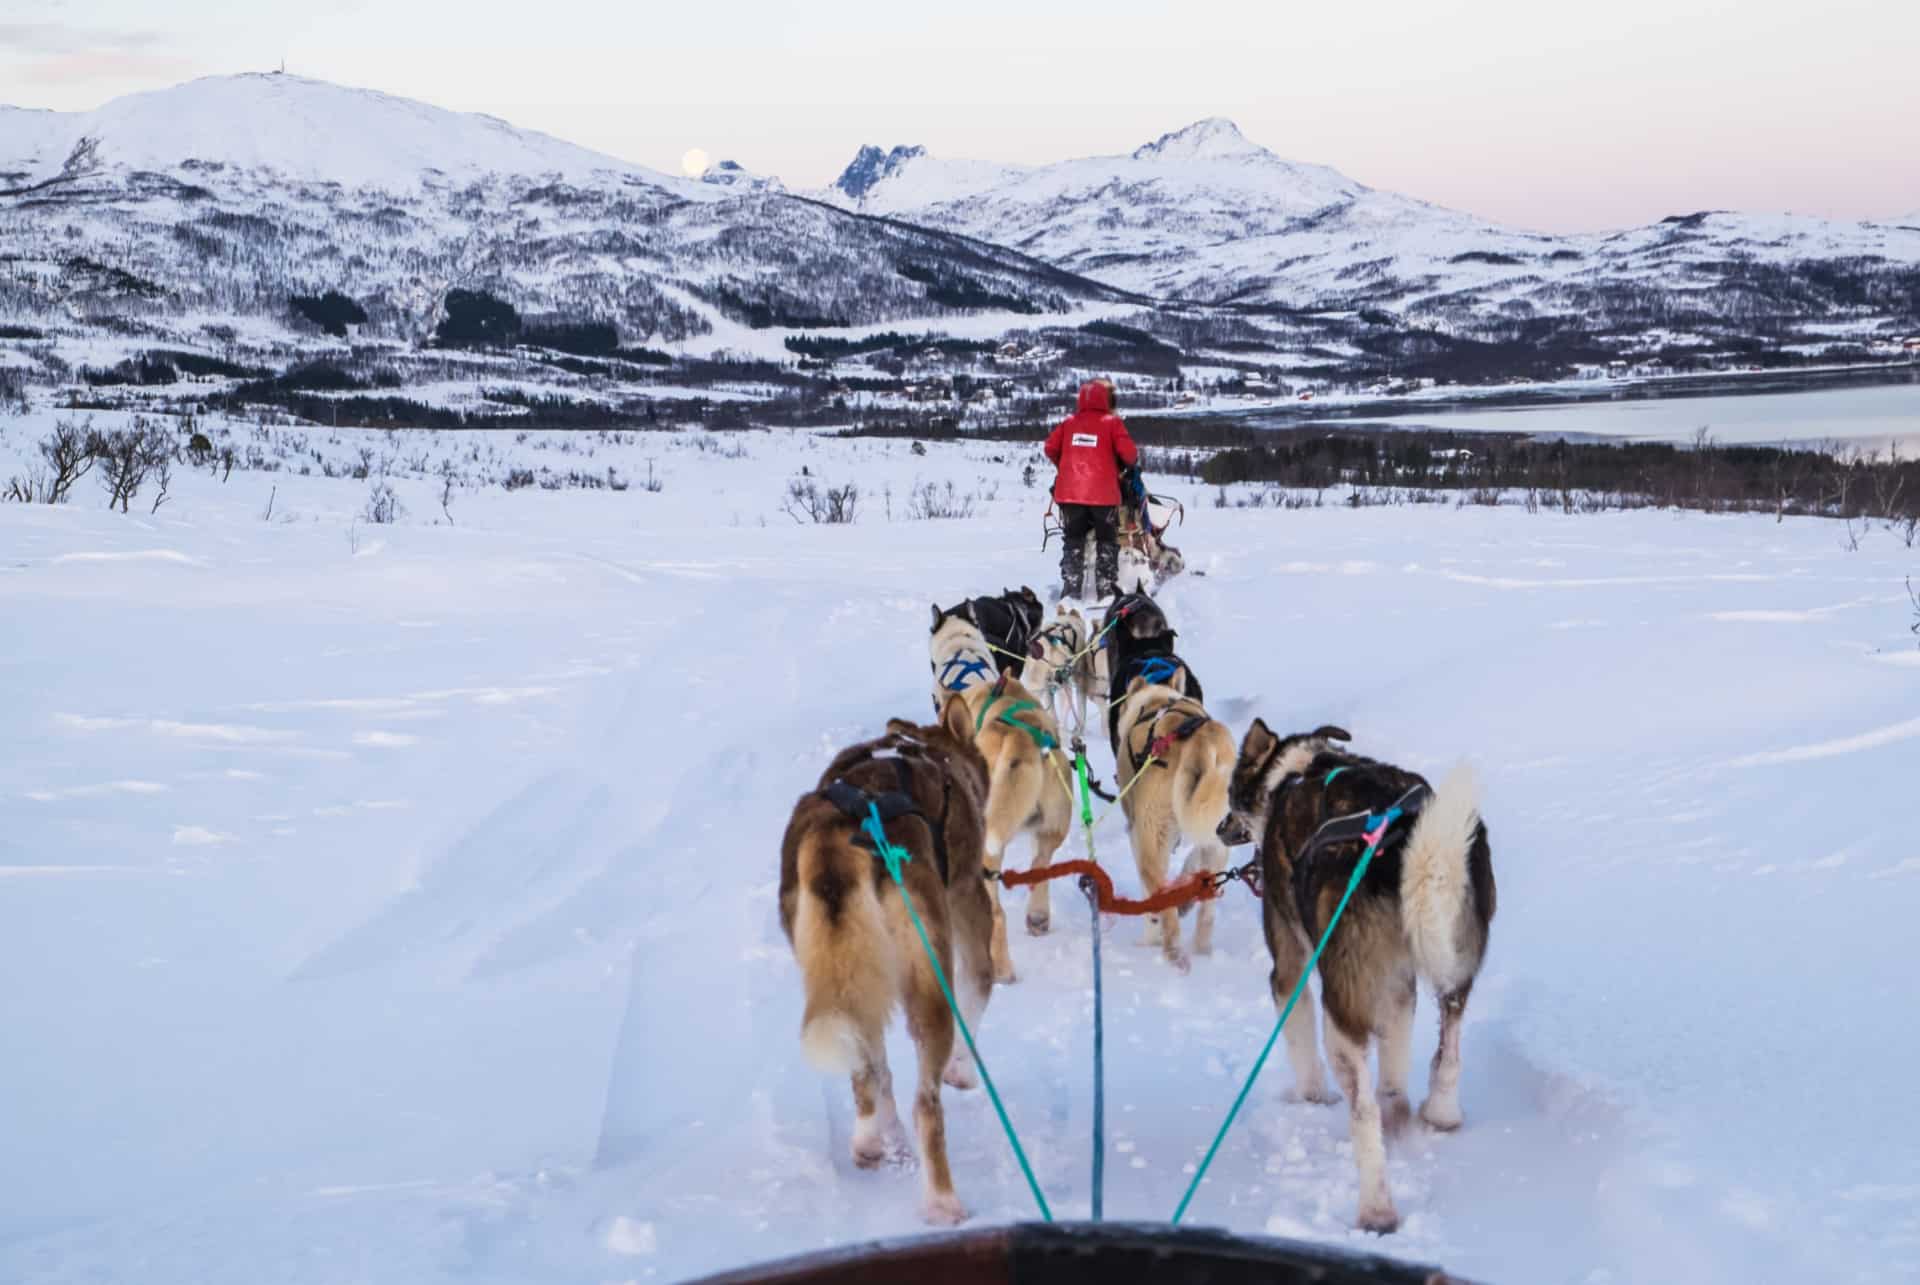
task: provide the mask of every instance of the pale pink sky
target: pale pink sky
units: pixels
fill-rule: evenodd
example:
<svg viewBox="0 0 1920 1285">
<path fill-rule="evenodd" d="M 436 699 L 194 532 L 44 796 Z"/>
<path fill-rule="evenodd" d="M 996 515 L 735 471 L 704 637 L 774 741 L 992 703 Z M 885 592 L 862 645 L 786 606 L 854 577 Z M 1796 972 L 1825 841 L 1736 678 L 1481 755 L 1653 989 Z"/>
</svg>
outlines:
<svg viewBox="0 0 1920 1285">
<path fill-rule="evenodd" d="M 1249 0 L 1109 0 L 1040 6 L 1031 0 L 982 0 L 938 6 L 864 0 L 804 6 L 772 0 L 670 6 L 566 0 L 316 0 L 284 8 L 239 0 L 0 0 L 0 102 L 74 109 L 201 74 L 268 69 L 284 57 L 291 71 L 502 117 L 671 172 L 692 146 L 804 187 L 829 182 L 861 143 L 923 143 L 937 154 L 1030 163 L 1125 150 L 1203 116 L 1227 115 L 1251 138 L 1290 159 L 1329 164 L 1358 180 L 1516 225 L 1551 230 L 1608 229 L 1704 208 L 1779 210 L 1846 218 L 1886 218 L 1920 211 L 1920 10 L 1915 0 L 1835 0 L 1822 4 L 1751 0 L 1619 0 L 1591 7 L 1499 0 L 1292 6 Z"/>
</svg>

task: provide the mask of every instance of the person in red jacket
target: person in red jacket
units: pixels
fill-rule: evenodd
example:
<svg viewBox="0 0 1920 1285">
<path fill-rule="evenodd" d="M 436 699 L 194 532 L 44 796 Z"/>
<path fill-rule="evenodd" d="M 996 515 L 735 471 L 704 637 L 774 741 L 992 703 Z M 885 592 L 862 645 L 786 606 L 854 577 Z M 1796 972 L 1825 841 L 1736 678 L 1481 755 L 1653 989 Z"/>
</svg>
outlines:
<svg viewBox="0 0 1920 1285">
<path fill-rule="evenodd" d="M 1113 413 L 1115 388 L 1111 380 L 1097 379 L 1084 383 L 1079 392 L 1077 412 L 1057 426 L 1045 441 L 1044 451 L 1058 469 L 1052 493 L 1061 515 L 1065 540 L 1061 565 L 1063 597 L 1077 597 L 1083 584 L 1086 537 L 1091 533 L 1096 539 L 1095 569 L 1096 595 L 1103 598 L 1117 592 L 1118 562 L 1118 507 L 1121 502 L 1120 471 L 1136 463 L 1138 451 L 1123 422 Z"/>
</svg>

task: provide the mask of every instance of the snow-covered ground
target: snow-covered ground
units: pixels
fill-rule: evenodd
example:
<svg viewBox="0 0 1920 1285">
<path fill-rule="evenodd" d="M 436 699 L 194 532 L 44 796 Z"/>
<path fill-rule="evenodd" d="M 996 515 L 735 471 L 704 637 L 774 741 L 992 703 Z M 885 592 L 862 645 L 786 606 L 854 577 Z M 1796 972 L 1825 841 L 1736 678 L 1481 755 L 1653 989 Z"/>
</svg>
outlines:
<svg viewBox="0 0 1920 1285">
<path fill-rule="evenodd" d="M 752 435 L 601 440 L 589 461 L 530 439 L 364 435 L 371 450 L 657 475 L 658 491 L 462 489 L 443 518 L 436 482 L 399 481 L 409 517 L 387 528 L 354 521 L 370 482 L 290 473 L 182 474 L 158 516 L 107 514 L 90 478 L 67 507 L 0 505 L 0 735 L 0 1183 L 0 1280 L 174 1282 L 664 1281 L 743 1261 L 917 1227 L 915 1178 L 851 1169 L 847 1091 L 801 1062 L 797 976 L 775 915 L 778 840 L 789 807 L 837 747 L 926 708 L 926 604 L 1052 578 L 1023 450 Z M 1920 908 L 1920 848 L 1909 816 L 1920 755 L 1920 667 L 1903 580 L 1920 556 L 1878 529 L 1850 553 L 1837 523 L 1643 511 L 1572 517 L 1507 508 L 1217 509 L 1181 485 L 1188 574 L 1163 595 L 1220 719 L 1297 728 L 1337 720 L 1364 750 L 1433 773 L 1465 754 L 1481 768 L 1501 896 L 1489 960 L 1467 1017 L 1463 1132 L 1410 1138 L 1389 1160 L 1404 1231 L 1383 1243 L 1350 1231 L 1356 1192 L 1344 1108 L 1286 1103 L 1287 1070 L 1271 1065 L 1189 1220 L 1385 1250 L 1491 1281 L 1905 1281 L 1920 1274 L 1920 1148 L 1912 922 Z M 1175 976 L 1123 921 L 1107 925 L 1109 1216 L 1164 1219 L 1273 1020 L 1255 904 L 1231 889 L 1216 955 Z M 981 1044 L 1058 1213 L 1087 1213 L 1089 926 L 1069 896 L 1048 938 L 1013 940 L 1021 981 L 995 993 Z M 947 1094 L 957 1189 L 981 1221 L 1029 1217 L 1028 1197 L 983 1096 Z M 789 477 L 861 484 L 855 526 L 798 526 L 780 511 Z M 915 483 L 948 480 L 980 498 L 969 521 L 902 521 Z M 1135 884 L 1117 818 L 1097 838 L 1123 888 Z M 0 477 L 41 426 L 0 420 Z M 307 444 L 351 459 L 353 433 Z"/>
</svg>

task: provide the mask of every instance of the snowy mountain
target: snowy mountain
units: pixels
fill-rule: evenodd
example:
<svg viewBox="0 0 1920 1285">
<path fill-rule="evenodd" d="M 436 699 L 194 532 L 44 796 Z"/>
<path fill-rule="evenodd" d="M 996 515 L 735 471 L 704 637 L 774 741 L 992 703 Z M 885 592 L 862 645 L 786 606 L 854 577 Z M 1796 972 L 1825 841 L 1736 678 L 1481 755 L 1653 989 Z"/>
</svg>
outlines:
<svg viewBox="0 0 1920 1285">
<path fill-rule="evenodd" d="M 756 174 L 732 160 L 722 160 L 709 167 L 700 177 L 701 182 L 733 189 L 785 191 L 784 185 L 778 178 Z"/>
<path fill-rule="evenodd" d="M 1168 133 L 1126 154 L 1031 167 L 939 159 L 918 146 L 864 147 L 831 189 L 807 195 L 725 160 L 697 180 L 665 174 L 497 120 L 292 75 L 211 77 L 73 114 L 0 107 L 0 312 L 29 347 L 0 352 L 8 384 L 61 387 L 155 351 L 214 349 L 232 364 L 283 369 L 333 340 L 381 347 L 364 372 L 387 380 L 399 364 L 431 362 L 453 296 L 510 320 L 482 346 L 509 347 L 520 332 L 569 337 L 575 356 L 625 349 L 653 372 L 678 359 L 677 379 L 709 379 L 686 363 L 715 356 L 809 362 L 820 401 L 841 396 L 847 377 L 908 393 L 910 356 L 924 373 L 1023 380 L 1033 396 L 1094 369 L 1154 378 L 1170 399 L 1183 381 L 1325 380 L 1561 378 L 1583 365 L 1623 358 L 1722 366 L 1776 353 L 1789 362 L 1870 356 L 1869 342 L 1920 330 L 1920 228 L 1703 212 L 1608 236 L 1556 237 L 1517 232 L 1278 157 L 1217 117 Z M 574 376 L 657 383 L 633 366 Z M 306 305 L 337 294 L 324 319 Z"/>
<path fill-rule="evenodd" d="M 1470 334 L 1535 317 L 1577 317 L 1590 324 L 1647 324 L 1658 314 L 1724 319 L 1772 309 L 1793 317 L 1833 314 L 1838 300 L 1823 298 L 1819 278 L 1843 275 L 1851 284 L 1840 295 L 1908 292 L 1920 273 L 1920 234 L 1909 228 L 1772 215 L 1693 214 L 1610 235 L 1552 236 L 1508 229 L 1463 213 L 1365 186 L 1327 167 L 1293 163 L 1250 141 L 1229 121 L 1212 117 L 1161 137 L 1125 155 L 1068 160 L 1033 170 L 940 160 L 917 148 L 894 148 L 879 165 L 856 164 L 824 199 L 1005 244 L 1124 289 L 1181 301 L 1307 309 L 1369 308 Z"/>
<path fill-rule="evenodd" d="M 778 184 L 726 163 L 706 182 L 674 177 L 487 118 L 289 75 L 213 77 L 121 99 L 88 113 L 0 112 L 0 188 L 29 186 L 55 177 L 82 138 L 94 141 L 93 163 L 78 177 L 0 204 L 0 236 L 12 270 L 0 280 L 0 310 L 29 321 L 117 317 L 181 338 L 180 327 L 245 316 L 285 317 L 290 297 L 335 289 L 365 306 L 370 334 L 418 342 L 432 333 L 449 289 L 486 291 L 523 312 L 617 325 L 623 343 L 752 348 L 751 332 L 777 326 L 841 326 L 1000 312 L 1035 316 L 1065 312 L 1116 292 L 1000 248 L 874 219 L 787 195 Z"/>
<path fill-rule="evenodd" d="M 921 146 L 897 146 L 888 151 L 866 144 L 822 198 L 870 213 L 893 214 L 984 190 L 1029 172 L 1023 168 L 986 162 L 936 160 Z"/>
<path fill-rule="evenodd" d="M 484 115 L 449 111 L 376 91 L 344 87 L 295 75 L 267 73 L 209 77 L 166 89 L 127 95 L 92 111 L 23 113 L 13 109 L 0 116 L 0 166 L 34 172 L 56 168 L 79 137 L 96 138 L 103 163 L 137 171 L 218 173 L 216 167 L 270 173 L 287 180 L 397 190 L 433 181 L 459 182 L 501 175 L 555 175 L 579 183 L 601 177 L 634 178 L 694 196 L 687 182 Z"/>
</svg>

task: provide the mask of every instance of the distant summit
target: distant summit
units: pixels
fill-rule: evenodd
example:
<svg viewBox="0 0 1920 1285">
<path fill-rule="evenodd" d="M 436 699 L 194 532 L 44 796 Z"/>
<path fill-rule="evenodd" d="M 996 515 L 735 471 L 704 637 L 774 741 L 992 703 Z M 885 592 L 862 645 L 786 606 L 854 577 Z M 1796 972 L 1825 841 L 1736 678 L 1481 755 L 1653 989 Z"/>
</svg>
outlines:
<svg viewBox="0 0 1920 1285">
<path fill-rule="evenodd" d="M 923 146 L 896 146 L 887 152 L 874 145 L 864 145 L 832 186 L 851 200 L 858 201 L 877 184 L 900 171 L 909 162 L 927 154 Z"/>
<path fill-rule="evenodd" d="M 1264 149 L 1248 140 L 1232 121 L 1219 117 L 1209 117 L 1170 133 L 1136 149 L 1131 155 L 1134 160 L 1174 162 L 1213 159 L 1263 153 Z"/>
<path fill-rule="evenodd" d="M 701 182 L 740 191 L 764 191 L 785 192 L 784 184 L 777 178 L 756 174 L 732 160 L 721 160 L 708 168 L 700 177 Z"/>
</svg>

